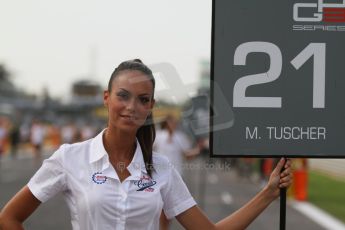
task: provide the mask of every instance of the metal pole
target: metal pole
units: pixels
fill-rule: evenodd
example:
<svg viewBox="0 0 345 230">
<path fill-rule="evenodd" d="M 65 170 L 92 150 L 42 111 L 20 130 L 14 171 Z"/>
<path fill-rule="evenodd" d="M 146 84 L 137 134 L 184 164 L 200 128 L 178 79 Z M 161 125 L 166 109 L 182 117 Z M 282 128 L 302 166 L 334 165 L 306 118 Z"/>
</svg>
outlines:
<svg viewBox="0 0 345 230">
<path fill-rule="evenodd" d="M 286 188 L 282 188 L 281 190 L 280 188 L 280 230 L 285 230 L 286 228 Z"/>
<path fill-rule="evenodd" d="M 287 192 L 286 188 L 281 188 L 280 191 L 280 230 L 285 230 L 286 228 L 286 196 Z M 283 167 L 281 171 L 282 172 L 284 171 L 285 167 Z M 286 160 L 287 160 L 286 156 L 285 159 Z"/>
</svg>

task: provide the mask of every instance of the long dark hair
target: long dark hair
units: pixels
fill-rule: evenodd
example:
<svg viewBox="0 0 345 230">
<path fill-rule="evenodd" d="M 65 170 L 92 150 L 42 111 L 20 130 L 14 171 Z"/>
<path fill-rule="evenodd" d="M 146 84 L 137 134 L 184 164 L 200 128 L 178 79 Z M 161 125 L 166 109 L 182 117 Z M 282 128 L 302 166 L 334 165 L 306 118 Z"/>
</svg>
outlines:
<svg viewBox="0 0 345 230">
<path fill-rule="evenodd" d="M 147 118 L 143 126 L 140 127 L 137 132 L 136 135 L 137 138 L 141 147 L 145 164 L 146 170 L 150 177 L 152 177 L 152 172 L 153 166 L 152 159 L 152 155 L 153 141 L 154 143 L 156 133 L 155 130 L 152 113 L 150 113 Z M 154 98 L 155 80 L 151 70 L 139 59 L 133 59 L 135 60 L 130 60 L 122 62 L 114 71 L 111 76 L 108 83 L 108 91 L 110 94 L 112 87 L 112 83 L 115 78 L 123 71 L 130 70 L 134 70 L 139 71 L 145 74 L 150 80 L 153 86 L 153 90 L 152 99 Z"/>
</svg>

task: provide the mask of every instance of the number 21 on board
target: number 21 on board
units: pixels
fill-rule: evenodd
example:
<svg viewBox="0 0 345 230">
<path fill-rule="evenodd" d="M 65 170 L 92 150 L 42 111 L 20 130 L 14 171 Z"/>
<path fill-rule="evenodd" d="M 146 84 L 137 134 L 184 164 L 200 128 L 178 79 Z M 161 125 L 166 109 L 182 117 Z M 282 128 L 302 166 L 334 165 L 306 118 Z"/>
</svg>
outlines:
<svg viewBox="0 0 345 230">
<path fill-rule="evenodd" d="M 265 53 L 269 55 L 270 61 L 270 66 L 268 72 L 244 76 L 238 79 L 235 83 L 233 93 L 233 107 L 249 107 L 272 108 L 282 108 L 282 97 L 248 97 L 244 95 L 248 86 L 256 85 L 274 81 L 279 78 L 282 68 L 282 55 L 280 49 L 275 44 L 267 42 L 247 42 L 238 46 L 235 51 L 234 58 L 234 65 L 246 65 L 246 59 L 248 54 L 253 53 Z M 295 69 L 297 70 L 313 56 L 313 108 L 325 108 L 325 65 L 326 47 L 325 43 L 311 43 L 303 49 L 291 62 Z"/>
</svg>

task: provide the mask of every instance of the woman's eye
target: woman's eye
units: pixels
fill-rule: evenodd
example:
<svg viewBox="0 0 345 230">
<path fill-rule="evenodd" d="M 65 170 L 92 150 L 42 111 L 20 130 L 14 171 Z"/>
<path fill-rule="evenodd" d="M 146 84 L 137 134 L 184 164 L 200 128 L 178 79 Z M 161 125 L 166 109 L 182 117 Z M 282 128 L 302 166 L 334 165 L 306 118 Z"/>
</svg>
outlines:
<svg viewBox="0 0 345 230">
<path fill-rule="evenodd" d="M 141 98 L 140 99 L 141 103 L 145 104 L 149 102 L 151 100 L 149 98 L 145 97 Z"/>
<path fill-rule="evenodd" d="M 125 93 L 119 93 L 116 95 L 122 99 L 128 99 L 129 97 L 129 95 Z"/>
</svg>

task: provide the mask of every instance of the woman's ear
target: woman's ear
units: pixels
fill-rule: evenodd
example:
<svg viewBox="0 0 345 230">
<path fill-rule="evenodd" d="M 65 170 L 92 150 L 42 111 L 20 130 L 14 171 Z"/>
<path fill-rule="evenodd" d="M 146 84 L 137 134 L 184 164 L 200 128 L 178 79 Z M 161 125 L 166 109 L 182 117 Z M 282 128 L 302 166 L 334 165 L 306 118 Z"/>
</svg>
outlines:
<svg viewBox="0 0 345 230">
<path fill-rule="evenodd" d="M 110 95 L 109 96 L 109 91 L 108 90 L 104 90 L 103 95 L 103 102 L 105 107 L 108 107 L 108 102 Z"/>
</svg>

